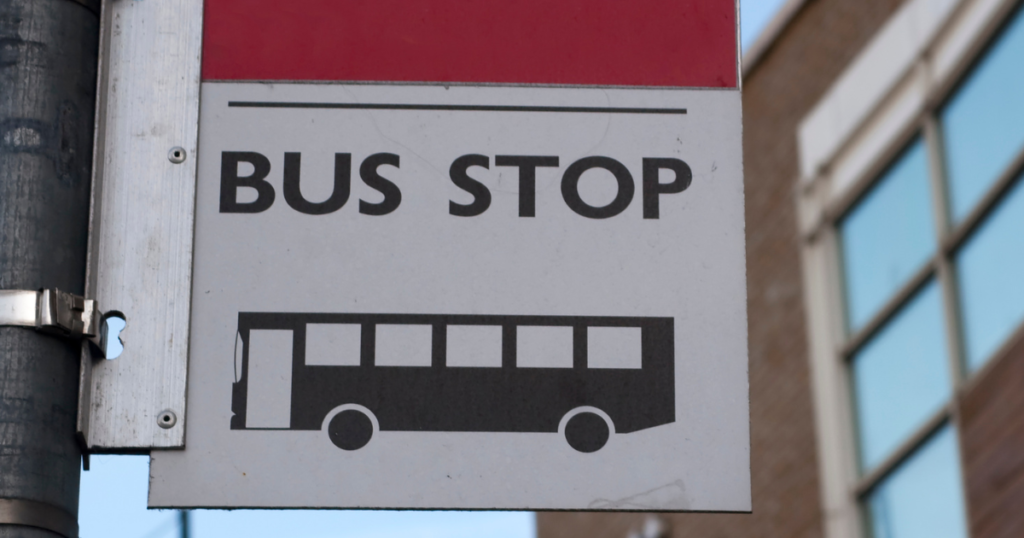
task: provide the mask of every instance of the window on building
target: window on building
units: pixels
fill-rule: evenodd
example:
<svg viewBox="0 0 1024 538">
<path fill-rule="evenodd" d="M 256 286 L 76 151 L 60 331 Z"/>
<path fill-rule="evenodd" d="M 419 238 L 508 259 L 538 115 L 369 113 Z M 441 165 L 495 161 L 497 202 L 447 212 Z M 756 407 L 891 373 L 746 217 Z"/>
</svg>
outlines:
<svg viewBox="0 0 1024 538">
<path fill-rule="evenodd" d="M 881 481 L 867 496 L 866 502 L 874 538 L 924 538 L 965 536 L 967 526 L 960 489 L 959 457 L 955 432 L 951 427 L 947 426 L 931 437 L 900 466 Z"/>
<path fill-rule="evenodd" d="M 929 174 L 924 140 L 918 139 L 898 159 L 840 224 L 845 270 L 847 324 L 851 332 L 860 329 L 933 255 L 936 248 L 936 236 L 930 201 Z"/>
<path fill-rule="evenodd" d="M 932 280 L 920 291 L 867 343 L 852 358 L 851 363 L 860 441 L 859 453 L 861 470 L 870 470 L 878 466 L 924 423 L 944 406 L 952 391 L 946 342 L 943 325 L 941 297 L 937 284 Z"/>
<path fill-rule="evenodd" d="M 992 361 L 1024 325 L 1024 184 L 1024 68 L 1024 6 L 1018 7 L 940 105 L 924 117 L 919 131 L 864 193 L 835 222 L 839 248 L 846 334 L 842 353 L 849 373 L 860 476 L 857 492 L 866 517 L 866 533 L 875 538 L 968 537 L 957 436 L 956 389 Z"/>
<path fill-rule="evenodd" d="M 992 186 L 1008 173 L 1008 169 L 1018 158 L 1024 141 L 1024 69 L 1020 68 L 1024 50 L 1024 19 L 1018 11 L 1001 34 L 992 44 L 939 113 L 942 123 L 951 215 L 953 223 L 961 223 L 971 212 L 979 209 L 978 205 Z"/>
<path fill-rule="evenodd" d="M 963 342 L 967 368 L 973 371 L 985 364 L 1024 320 L 1024 288 L 1019 277 L 1024 269 L 1024 243 L 1018 234 L 1024 227 L 1024 198 L 1019 179 L 1024 161 L 1024 70 L 1020 67 L 1024 52 L 1024 10 L 1022 6 L 1014 15 L 939 113 L 947 173 L 949 217 L 955 237 L 963 237 L 954 259 L 963 324 Z"/>
<path fill-rule="evenodd" d="M 967 366 L 973 371 L 985 363 L 1020 325 L 1024 316 L 1024 286 L 1020 277 L 1024 274 L 1024 239 L 1020 236 L 1024 228 L 1024 188 L 1019 177 L 1012 189 L 964 244 L 956 255 L 956 265 L 958 276 L 958 293 L 963 319 L 963 335 Z"/>
</svg>

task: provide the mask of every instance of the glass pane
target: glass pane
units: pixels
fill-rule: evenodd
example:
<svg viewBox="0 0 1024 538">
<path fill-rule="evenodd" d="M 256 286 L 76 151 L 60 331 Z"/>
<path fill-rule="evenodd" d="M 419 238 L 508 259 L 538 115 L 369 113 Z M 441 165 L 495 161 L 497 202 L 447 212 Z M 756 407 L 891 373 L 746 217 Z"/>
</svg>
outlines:
<svg viewBox="0 0 1024 538">
<path fill-rule="evenodd" d="M 968 367 L 973 370 L 981 366 L 1016 329 L 1024 319 L 1024 250 L 1024 239 L 1020 236 L 1024 230 L 1024 180 L 1018 179 L 1017 183 L 957 254 L 956 263 L 958 272 L 959 296 L 963 314 L 964 336 Z"/>
<path fill-rule="evenodd" d="M 867 502 L 874 538 L 961 538 L 967 536 L 966 521 L 959 467 L 959 452 L 957 447 L 955 431 L 951 426 L 946 426 L 931 438 L 906 461 L 879 484 L 869 496 Z"/>
<path fill-rule="evenodd" d="M 1024 56 L 1024 10 L 1018 10 L 1010 22 L 952 97 L 941 114 L 945 142 L 951 209 L 954 222 L 958 221 L 968 213 L 1024 146 L 1024 71 L 1021 67 Z"/>
<path fill-rule="evenodd" d="M 859 329 L 927 260 L 935 250 L 936 237 L 932 212 L 926 152 L 923 141 L 918 138 L 883 175 L 879 181 L 840 223 L 840 230 L 845 276 L 849 327 L 852 332 Z"/>
<path fill-rule="evenodd" d="M 852 364 L 860 440 L 861 469 L 869 470 L 891 454 L 910 434 L 943 405 L 950 396 L 951 384 L 939 286 L 933 281 L 909 301 L 893 319 L 854 356 Z"/>
</svg>

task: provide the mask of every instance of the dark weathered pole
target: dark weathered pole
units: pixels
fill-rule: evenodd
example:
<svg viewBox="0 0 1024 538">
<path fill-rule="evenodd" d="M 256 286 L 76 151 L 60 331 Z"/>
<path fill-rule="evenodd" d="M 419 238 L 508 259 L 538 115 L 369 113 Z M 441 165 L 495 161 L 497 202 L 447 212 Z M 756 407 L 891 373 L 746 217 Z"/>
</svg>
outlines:
<svg viewBox="0 0 1024 538">
<path fill-rule="evenodd" d="M 190 516 L 190 512 L 186 510 L 181 510 L 183 511 L 179 511 L 179 538 L 190 538 L 191 534 Z"/>
<path fill-rule="evenodd" d="M 0 0 L 0 289 L 24 289 L 55 288 L 82 295 L 84 285 L 99 23 L 98 0 Z M 75 440 L 75 430 L 80 342 L 62 340 L 27 329 L 0 327 L 0 517 L 24 521 L 42 517 L 42 521 L 77 520 L 81 454 Z M 0 524 L 0 538 L 58 536 L 38 526 Z"/>
</svg>

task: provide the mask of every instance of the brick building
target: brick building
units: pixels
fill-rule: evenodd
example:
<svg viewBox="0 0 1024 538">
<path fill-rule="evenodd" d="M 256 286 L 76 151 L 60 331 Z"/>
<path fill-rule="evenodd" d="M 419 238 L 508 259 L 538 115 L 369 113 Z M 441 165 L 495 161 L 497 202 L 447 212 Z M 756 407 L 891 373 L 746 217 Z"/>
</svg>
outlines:
<svg viewBox="0 0 1024 538">
<path fill-rule="evenodd" d="M 708 538 L 754 537 L 805 538 L 1007 538 L 1024 536 L 1024 285 L 1024 179 L 1024 8 L 1020 0 L 790 0 L 744 57 L 744 106 L 753 514 L 541 513 L 537 519 L 539 538 L 657 536 Z"/>
</svg>

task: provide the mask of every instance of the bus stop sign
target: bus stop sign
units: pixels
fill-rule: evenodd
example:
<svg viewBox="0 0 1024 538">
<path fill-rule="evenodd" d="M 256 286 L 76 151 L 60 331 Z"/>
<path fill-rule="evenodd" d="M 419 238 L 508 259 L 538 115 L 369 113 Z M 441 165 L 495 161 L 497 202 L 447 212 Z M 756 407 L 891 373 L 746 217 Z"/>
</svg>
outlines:
<svg viewBox="0 0 1024 538">
<path fill-rule="evenodd" d="M 582 0 L 495 2 L 384 0 L 377 2 L 207 0 L 205 9 L 185 450 L 153 451 L 150 507 L 256 507 L 750 511 L 750 495 L 741 113 L 735 0 L 641 0 L 629 3 Z"/>
</svg>

